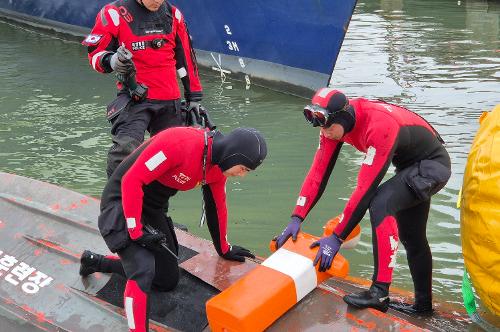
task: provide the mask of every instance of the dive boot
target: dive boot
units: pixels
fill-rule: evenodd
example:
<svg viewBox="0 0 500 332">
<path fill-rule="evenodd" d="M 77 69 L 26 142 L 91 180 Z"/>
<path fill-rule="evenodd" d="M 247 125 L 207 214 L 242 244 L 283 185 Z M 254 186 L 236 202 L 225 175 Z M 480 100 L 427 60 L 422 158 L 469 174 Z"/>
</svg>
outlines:
<svg viewBox="0 0 500 332">
<path fill-rule="evenodd" d="M 425 304 L 420 303 L 410 304 L 402 302 L 390 302 L 389 307 L 400 312 L 402 312 L 406 314 L 417 316 L 430 316 L 434 313 L 433 312 L 432 302 L 424 303 Z"/>
<path fill-rule="evenodd" d="M 369 290 L 358 293 L 347 295 L 342 298 L 348 304 L 357 308 L 373 308 L 382 312 L 386 312 L 389 307 L 388 285 L 380 284 L 376 283 L 371 286 Z"/>
<path fill-rule="evenodd" d="M 85 250 L 82 255 L 80 261 L 81 263 L 79 273 L 82 277 L 86 277 L 91 274 L 100 271 L 100 264 L 104 256 L 99 254 L 94 253 L 88 250 Z"/>
</svg>

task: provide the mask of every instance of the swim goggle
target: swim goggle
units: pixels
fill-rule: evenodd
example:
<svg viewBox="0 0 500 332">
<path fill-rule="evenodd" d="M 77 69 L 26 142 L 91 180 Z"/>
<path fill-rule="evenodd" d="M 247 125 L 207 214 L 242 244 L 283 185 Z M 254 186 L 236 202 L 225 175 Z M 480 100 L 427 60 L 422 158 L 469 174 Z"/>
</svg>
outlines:
<svg viewBox="0 0 500 332">
<path fill-rule="evenodd" d="M 303 113 L 305 118 L 307 122 L 312 124 L 314 128 L 315 127 L 320 126 L 320 127 L 324 127 L 328 123 L 329 115 L 330 115 L 328 111 L 324 108 L 323 108 L 318 105 L 306 105 L 304 108 Z"/>
</svg>

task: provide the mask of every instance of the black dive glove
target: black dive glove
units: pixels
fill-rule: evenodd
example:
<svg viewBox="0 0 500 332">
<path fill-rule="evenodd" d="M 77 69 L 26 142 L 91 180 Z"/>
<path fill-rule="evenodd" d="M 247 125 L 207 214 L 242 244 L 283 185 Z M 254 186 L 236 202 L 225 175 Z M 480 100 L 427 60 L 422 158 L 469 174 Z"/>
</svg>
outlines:
<svg viewBox="0 0 500 332">
<path fill-rule="evenodd" d="M 145 248 L 152 250 L 161 250 L 162 248 L 160 243 L 165 240 L 166 240 L 166 235 L 163 233 L 158 231 L 158 233 L 157 234 L 145 233 L 140 237 L 133 241 L 136 243 Z"/>
<path fill-rule="evenodd" d="M 230 246 L 230 248 L 226 253 L 222 255 L 223 258 L 227 260 L 231 260 L 235 261 L 244 262 L 245 261 L 245 257 L 254 258 L 256 257 L 247 249 L 239 246 L 233 245 L 235 246 Z"/>
</svg>

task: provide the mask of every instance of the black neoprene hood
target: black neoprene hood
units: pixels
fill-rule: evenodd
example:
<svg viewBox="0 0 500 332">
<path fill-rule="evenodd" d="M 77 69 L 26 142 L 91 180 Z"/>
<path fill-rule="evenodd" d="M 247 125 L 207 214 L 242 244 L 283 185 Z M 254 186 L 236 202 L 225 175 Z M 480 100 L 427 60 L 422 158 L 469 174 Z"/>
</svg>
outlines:
<svg viewBox="0 0 500 332">
<path fill-rule="evenodd" d="M 252 170 L 256 169 L 263 161 L 267 154 L 267 147 L 265 139 L 260 132 L 253 128 L 238 128 L 225 135 L 219 132 L 216 132 L 213 137 L 212 154 L 212 163 L 217 164 L 223 172 L 232 167 L 240 164 Z"/>
</svg>

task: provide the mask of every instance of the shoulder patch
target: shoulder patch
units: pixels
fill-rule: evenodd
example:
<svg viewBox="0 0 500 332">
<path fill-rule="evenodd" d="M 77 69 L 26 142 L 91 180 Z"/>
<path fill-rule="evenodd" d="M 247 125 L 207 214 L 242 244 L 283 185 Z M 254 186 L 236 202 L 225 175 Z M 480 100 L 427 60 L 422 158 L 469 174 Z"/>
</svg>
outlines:
<svg viewBox="0 0 500 332">
<path fill-rule="evenodd" d="M 179 9 L 175 8 L 175 11 L 174 15 L 175 17 L 178 21 L 180 24 L 182 17 L 182 15 Z"/>
<path fill-rule="evenodd" d="M 109 9 L 108 12 L 111 18 L 113 23 L 115 26 L 119 26 L 120 22 L 120 16 L 117 10 L 113 9 Z"/>
<path fill-rule="evenodd" d="M 164 162 L 167 158 L 163 152 L 164 151 L 160 151 L 157 153 L 147 161 L 145 163 L 146 167 L 151 171 L 152 171 L 157 168 L 160 164 Z"/>
<path fill-rule="evenodd" d="M 101 39 L 102 39 L 103 35 L 94 34 L 90 34 L 85 38 L 84 43 L 87 45 L 97 45 Z"/>
</svg>

